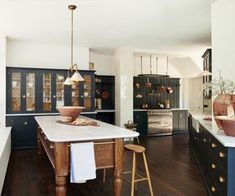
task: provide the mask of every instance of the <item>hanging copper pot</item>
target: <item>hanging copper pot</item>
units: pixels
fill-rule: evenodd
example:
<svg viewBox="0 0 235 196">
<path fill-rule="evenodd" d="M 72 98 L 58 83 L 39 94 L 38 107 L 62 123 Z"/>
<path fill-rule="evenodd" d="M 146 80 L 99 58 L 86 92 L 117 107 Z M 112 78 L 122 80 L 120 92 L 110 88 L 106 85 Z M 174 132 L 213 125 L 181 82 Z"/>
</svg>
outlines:
<svg viewBox="0 0 235 196">
<path fill-rule="evenodd" d="M 166 92 L 169 94 L 173 93 L 173 91 L 172 87 L 168 86 L 166 89 Z"/>
<path fill-rule="evenodd" d="M 145 83 L 145 87 L 149 89 L 150 87 L 151 89 L 152 84 L 150 83 L 149 78 L 147 78 L 147 82 Z"/>
</svg>

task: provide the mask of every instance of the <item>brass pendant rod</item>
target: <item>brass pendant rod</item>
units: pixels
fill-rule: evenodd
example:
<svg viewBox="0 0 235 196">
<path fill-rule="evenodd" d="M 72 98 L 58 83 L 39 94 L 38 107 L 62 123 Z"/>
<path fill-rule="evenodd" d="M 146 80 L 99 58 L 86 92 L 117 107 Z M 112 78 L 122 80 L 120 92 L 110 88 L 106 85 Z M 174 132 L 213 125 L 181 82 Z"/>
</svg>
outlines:
<svg viewBox="0 0 235 196">
<path fill-rule="evenodd" d="M 71 10 L 71 69 L 73 65 L 73 10 Z"/>
</svg>

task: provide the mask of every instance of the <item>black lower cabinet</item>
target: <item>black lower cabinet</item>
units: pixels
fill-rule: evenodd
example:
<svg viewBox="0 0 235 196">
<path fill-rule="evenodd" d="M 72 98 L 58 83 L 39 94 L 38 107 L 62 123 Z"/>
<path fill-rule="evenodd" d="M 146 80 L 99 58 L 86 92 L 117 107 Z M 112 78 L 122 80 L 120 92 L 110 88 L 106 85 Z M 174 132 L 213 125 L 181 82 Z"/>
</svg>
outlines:
<svg viewBox="0 0 235 196">
<path fill-rule="evenodd" d="M 235 173 L 234 169 L 235 163 L 235 147 L 226 147 L 219 142 L 214 136 L 201 125 L 199 127 L 199 133 L 195 133 L 193 129 L 189 129 L 189 143 L 194 153 L 193 153 L 202 175 L 204 181 L 208 191 L 208 195 L 217 196 L 235 196 Z"/>
<path fill-rule="evenodd" d="M 12 128 L 11 137 L 12 149 L 32 148 L 35 148 L 37 145 L 37 135 L 36 133 L 37 123 L 35 120 L 33 116 L 9 116 L 7 117 L 6 118 L 6 126 L 11 126 Z"/>
<path fill-rule="evenodd" d="M 98 112 L 96 118 L 97 116 L 97 120 L 98 120 L 111 124 L 115 125 L 115 112 Z"/>
<path fill-rule="evenodd" d="M 139 132 L 140 136 L 147 136 L 148 126 L 148 124 L 147 111 L 134 111 L 134 123 L 137 124 L 137 132 Z"/>
</svg>

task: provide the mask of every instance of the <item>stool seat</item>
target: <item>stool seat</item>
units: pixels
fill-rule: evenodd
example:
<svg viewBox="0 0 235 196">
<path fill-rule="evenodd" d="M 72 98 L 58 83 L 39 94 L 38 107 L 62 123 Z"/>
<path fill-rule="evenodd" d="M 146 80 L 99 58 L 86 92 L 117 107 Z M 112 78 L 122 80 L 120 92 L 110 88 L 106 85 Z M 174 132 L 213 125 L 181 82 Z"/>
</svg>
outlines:
<svg viewBox="0 0 235 196">
<path fill-rule="evenodd" d="M 143 146 L 132 144 L 128 144 L 124 145 L 124 147 L 125 149 L 133 151 L 137 153 L 142 153 L 146 150 L 145 149 Z"/>
</svg>

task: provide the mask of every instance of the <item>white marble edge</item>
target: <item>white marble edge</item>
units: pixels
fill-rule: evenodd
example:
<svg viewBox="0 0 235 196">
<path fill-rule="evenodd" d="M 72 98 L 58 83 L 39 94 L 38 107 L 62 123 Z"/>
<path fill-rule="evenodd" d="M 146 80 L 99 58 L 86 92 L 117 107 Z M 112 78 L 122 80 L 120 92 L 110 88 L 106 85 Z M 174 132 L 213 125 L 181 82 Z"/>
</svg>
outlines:
<svg viewBox="0 0 235 196">
<path fill-rule="evenodd" d="M 180 110 L 178 111 L 185 110 L 190 110 L 187 108 L 171 108 L 172 111 L 177 111 Z"/>
<path fill-rule="evenodd" d="M 131 131 L 127 129 L 99 121 L 96 120 L 99 126 L 72 126 L 59 123 L 55 121 L 60 119 L 59 116 L 36 116 L 35 118 L 37 122 L 49 140 L 53 142 L 66 142 L 81 141 L 100 140 L 104 139 L 123 138 L 135 137 L 140 136 L 138 132 Z"/>
<path fill-rule="evenodd" d="M 148 109 L 133 109 L 133 111 L 146 111 L 147 113 Z"/>
<path fill-rule="evenodd" d="M 203 120 L 203 118 L 210 117 L 212 117 L 212 115 L 200 113 L 196 113 L 190 112 L 191 113 L 193 118 L 195 118 L 198 122 L 200 124 L 216 138 L 220 143 L 226 147 L 235 147 L 235 137 L 225 135 L 224 131 L 218 128 L 214 120 L 213 121 Z"/>
<path fill-rule="evenodd" d="M 11 128 L 13 127 L 5 127 L 0 125 L 0 139 L 1 137 L 0 142 L 0 157 L 2 156 L 3 148 L 5 147 L 7 140 L 8 137 L 11 131 Z"/>
<path fill-rule="evenodd" d="M 47 115 L 45 116 L 52 115 L 60 115 L 59 111 L 58 113 L 20 113 L 10 114 L 6 114 L 6 116 L 35 116 L 35 115 L 39 116 L 43 116 Z M 81 116 L 83 114 L 97 114 L 97 112 L 95 111 L 93 112 L 81 112 Z"/>
<path fill-rule="evenodd" d="M 102 110 L 94 110 L 98 113 L 103 113 L 108 112 L 106 113 L 111 112 L 116 112 L 116 110 L 112 109 L 106 109 Z"/>
</svg>

